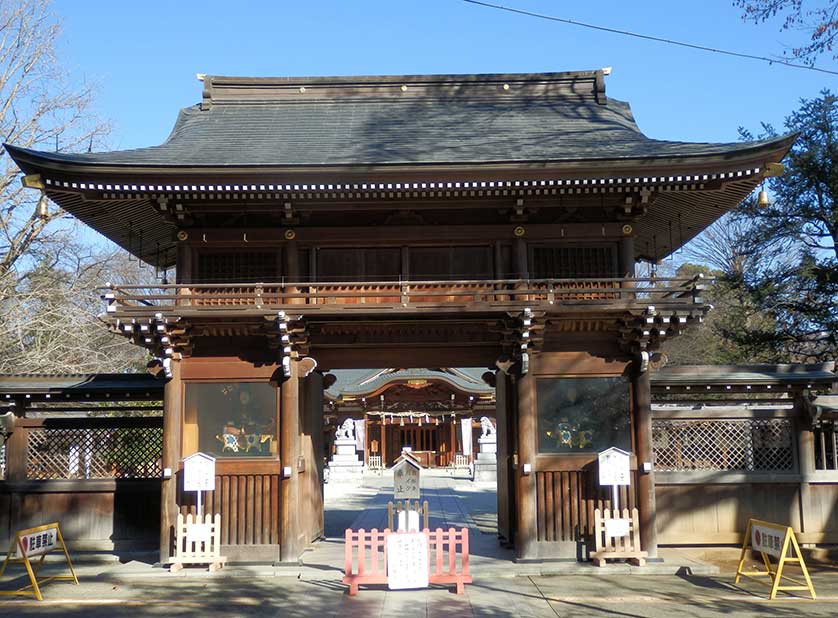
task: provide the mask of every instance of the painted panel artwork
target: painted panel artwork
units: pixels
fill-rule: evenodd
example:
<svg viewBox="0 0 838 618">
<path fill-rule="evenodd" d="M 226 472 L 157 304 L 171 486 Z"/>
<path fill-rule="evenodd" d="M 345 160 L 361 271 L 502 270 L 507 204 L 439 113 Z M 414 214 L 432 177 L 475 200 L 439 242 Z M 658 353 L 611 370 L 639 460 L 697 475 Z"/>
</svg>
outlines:
<svg viewBox="0 0 838 618">
<path fill-rule="evenodd" d="M 620 377 L 592 378 L 540 378 L 536 381 L 538 422 L 538 452 L 543 453 L 562 453 L 597 452 L 613 446 L 627 450 L 631 449 L 629 402 L 629 388 L 627 379 Z"/>
</svg>

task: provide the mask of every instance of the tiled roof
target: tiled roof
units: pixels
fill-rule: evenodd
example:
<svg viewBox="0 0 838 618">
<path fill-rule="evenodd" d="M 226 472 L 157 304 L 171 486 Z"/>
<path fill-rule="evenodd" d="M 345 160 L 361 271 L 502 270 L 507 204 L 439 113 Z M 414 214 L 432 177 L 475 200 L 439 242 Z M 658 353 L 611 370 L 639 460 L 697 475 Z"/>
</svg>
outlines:
<svg viewBox="0 0 838 618">
<path fill-rule="evenodd" d="M 812 384 L 827 385 L 838 380 L 833 363 L 811 365 L 801 364 L 760 365 L 717 365 L 699 366 L 691 365 L 666 367 L 650 376 L 652 387 L 699 385 L 741 385 L 750 384 L 754 385 L 771 384 Z"/>
<path fill-rule="evenodd" d="M 147 373 L 139 374 L 28 374 L 0 375 L 0 394 L 22 395 L 29 394 L 93 394 L 110 392 L 138 394 L 162 397 L 165 380 L 158 380 Z"/>
<path fill-rule="evenodd" d="M 205 77 L 204 102 L 182 110 L 169 138 L 160 146 L 90 154 L 37 153 L 42 161 L 100 166 L 157 167 L 186 167 L 455 165 L 532 162 L 571 162 L 595 160 L 654 159 L 730 154 L 768 143 L 692 143 L 649 139 L 639 131 L 628 104 L 606 97 L 601 71 L 569 73 L 506 75 L 465 75 L 329 78 L 241 78 Z M 11 156 L 35 153 L 9 146 Z"/>
</svg>

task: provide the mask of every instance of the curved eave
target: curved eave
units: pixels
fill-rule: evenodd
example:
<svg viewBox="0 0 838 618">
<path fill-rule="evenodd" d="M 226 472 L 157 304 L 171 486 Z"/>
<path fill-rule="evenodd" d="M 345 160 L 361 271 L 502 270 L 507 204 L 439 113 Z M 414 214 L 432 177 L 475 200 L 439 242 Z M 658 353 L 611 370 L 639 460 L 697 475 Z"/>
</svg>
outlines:
<svg viewBox="0 0 838 618">
<path fill-rule="evenodd" d="M 548 170 L 558 173 L 575 173 L 605 168 L 629 173 L 633 170 L 644 173 L 655 167 L 670 169 L 692 169 L 698 166 L 726 165 L 742 161 L 763 163 L 781 161 L 798 136 L 791 134 L 773 139 L 721 148 L 718 152 L 695 154 L 600 158 L 575 158 L 569 159 L 480 161 L 441 163 L 406 162 L 392 163 L 367 163 L 332 165 L 305 164 L 283 165 L 153 165 L 115 162 L 87 161 L 83 155 L 44 152 L 3 144 L 6 150 L 22 171 L 28 174 L 53 172 L 66 175 L 93 176 L 110 175 L 139 178 L 152 177 L 177 177 L 196 178 L 223 175 L 248 177 L 271 175 L 295 177 L 319 176 L 325 177 L 334 173 L 349 176 L 371 175 L 394 176 L 411 172 L 423 175 L 465 173 L 469 176 L 503 172 L 520 174 L 543 173 Z M 707 146 L 696 143 L 696 147 Z"/>
<path fill-rule="evenodd" d="M 451 387 L 452 390 L 467 395 L 473 395 L 477 396 L 490 394 L 495 390 L 490 387 L 470 389 L 464 384 L 452 378 L 442 375 L 433 375 L 435 376 L 424 378 L 414 378 L 402 376 L 395 376 L 389 379 L 382 381 L 376 381 L 367 388 L 360 388 L 355 390 L 349 389 L 340 392 L 336 396 L 341 397 L 346 396 L 350 396 L 354 398 L 374 398 L 391 388 L 396 386 L 409 385 L 410 380 L 423 379 L 429 383 L 443 383 Z"/>
</svg>

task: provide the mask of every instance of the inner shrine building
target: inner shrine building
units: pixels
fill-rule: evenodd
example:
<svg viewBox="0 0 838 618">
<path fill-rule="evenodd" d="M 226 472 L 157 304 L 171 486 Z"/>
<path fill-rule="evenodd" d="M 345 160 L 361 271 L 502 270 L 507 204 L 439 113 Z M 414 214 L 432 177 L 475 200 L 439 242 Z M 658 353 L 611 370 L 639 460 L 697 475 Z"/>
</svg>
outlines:
<svg viewBox="0 0 838 618">
<path fill-rule="evenodd" d="M 657 262 L 685 244 L 776 172 L 794 137 L 755 142 L 695 143 L 649 139 L 637 127 L 628 104 L 606 96 L 605 70 L 542 74 L 257 78 L 204 76 L 201 102 L 180 112 L 171 135 L 160 146 L 80 155 L 5 147 L 26 176 L 24 182 L 161 273 L 176 270 L 175 283 L 112 285 L 103 293 L 109 327 L 151 352 L 150 369 L 165 381 L 160 522 L 160 558 L 169 557 L 176 514 L 186 503 L 179 486 L 183 458 L 200 451 L 218 454 L 216 487 L 205 503 L 228 519 L 222 551 L 232 559 L 294 561 L 323 531 L 324 392 L 332 369 L 485 367 L 497 418 L 499 528 L 520 559 L 576 558 L 591 535 L 589 505 L 602 494 L 594 475 L 597 452 L 614 445 L 631 453 L 632 485 L 622 491 L 625 503 L 639 508 L 642 544 L 653 558 L 657 549 L 655 474 L 652 455 L 650 373 L 658 345 L 700 322 L 710 308 L 702 296 L 703 280 L 634 276 L 637 261 Z M 245 447 L 224 450 L 218 439 L 228 424 L 249 427 Z"/>
</svg>

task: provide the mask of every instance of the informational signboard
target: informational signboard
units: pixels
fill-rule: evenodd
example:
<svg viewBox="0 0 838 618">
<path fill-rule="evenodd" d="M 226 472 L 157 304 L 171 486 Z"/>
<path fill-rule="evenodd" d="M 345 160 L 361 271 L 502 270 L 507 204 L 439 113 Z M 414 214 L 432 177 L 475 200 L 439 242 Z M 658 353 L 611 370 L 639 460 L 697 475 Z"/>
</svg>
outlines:
<svg viewBox="0 0 838 618">
<path fill-rule="evenodd" d="M 57 523 L 54 527 L 50 527 L 44 530 L 21 535 L 19 539 L 14 556 L 16 558 L 33 557 L 47 553 L 58 547 L 57 530 Z"/>
<path fill-rule="evenodd" d="M 387 536 L 386 546 L 388 587 L 393 590 L 404 589 L 427 588 L 429 583 L 429 559 L 428 540 L 424 533 L 395 533 Z"/>
<path fill-rule="evenodd" d="M 623 538 L 629 535 L 630 529 L 630 519 L 607 519 L 604 523 L 605 533 L 606 537 L 613 538 Z"/>
<path fill-rule="evenodd" d="M 186 525 L 186 538 L 187 544 L 192 543 L 209 543 L 211 538 L 211 524 L 205 523 L 194 523 Z"/>
<path fill-rule="evenodd" d="M 599 472 L 599 484 L 602 486 L 626 486 L 630 485 L 630 453 L 616 447 L 612 447 L 598 454 Z"/>
<path fill-rule="evenodd" d="M 209 455 L 198 452 L 184 459 L 183 464 L 183 491 L 213 491 L 215 488 L 215 458 Z"/>
<path fill-rule="evenodd" d="M 58 524 L 57 522 L 18 531 L 13 538 L 12 544 L 5 560 L 0 567 L 0 579 L 4 574 L 9 563 L 22 562 L 30 579 L 30 585 L 14 590 L 0 590 L 0 595 L 12 596 L 21 594 L 34 596 L 39 601 L 44 600 L 39 586 L 47 581 L 58 580 L 70 580 L 77 585 L 78 581 Z M 52 575 L 40 579 L 37 577 L 39 568 L 44 559 L 44 555 L 56 549 L 61 549 L 66 559 L 70 575 Z M 42 557 L 33 564 L 30 560 L 38 556 Z"/>
<path fill-rule="evenodd" d="M 814 601 L 816 598 L 816 593 L 793 529 L 789 526 L 755 519 L 749 519 L 744 538 L 734 583 L 738 585 L 743 577 L 763 583 L 770 587 L 769 599 L 774 600 L 779 592 L 808 591 Z M 766 570 L 744 570 L 749 551 L 760 552 Z M 787 570 L 789 566 L 799 567 L 804 581 L 789 576 Z M 772 564 L 770 556 L 777 559 L 776 565 Z"/>
<path fill-rule="evenodd" d="M 786 534 L 786 527 L 778 528 L 752 523 L 751 528 L 751 536 L 752 550 L 762 552 L 780 559 Z"/>
<path fill-rule="evenodd" d="M 394 466 L 394 500 L 402 500 L 419 499 L 420 495 L 420 474 L 421 466 L 408 458 L 404 458 Z"/>
</svg>

